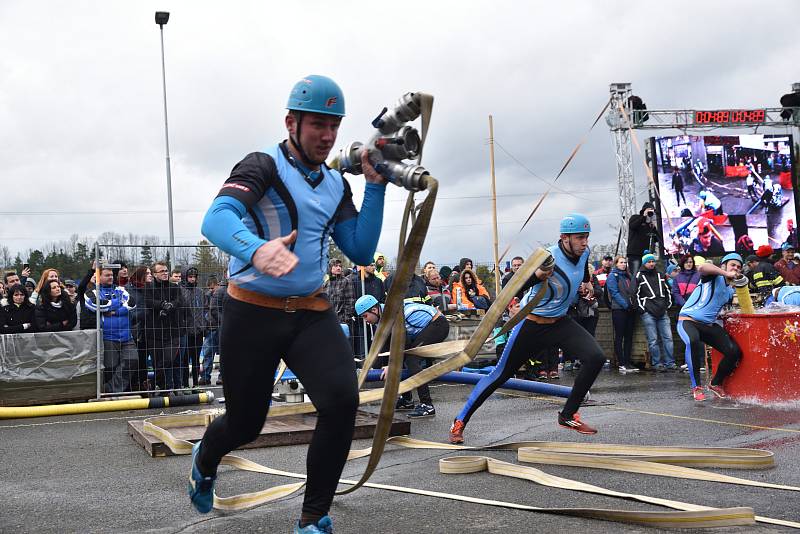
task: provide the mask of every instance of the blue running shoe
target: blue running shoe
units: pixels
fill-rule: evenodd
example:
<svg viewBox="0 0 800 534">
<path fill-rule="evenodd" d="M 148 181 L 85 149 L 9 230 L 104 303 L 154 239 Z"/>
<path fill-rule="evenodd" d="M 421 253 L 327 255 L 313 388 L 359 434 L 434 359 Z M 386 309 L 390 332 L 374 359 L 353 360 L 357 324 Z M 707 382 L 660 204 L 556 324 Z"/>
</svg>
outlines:
<svg viewBox="0 0 800 534">
<path fill-rule="evenodd" d="M 330 517 L 326 515 L 319 520 L 316 525 L 311 525 L 301 528 L 299 524 L 295 527 L 294 534 L 312 534 L 317 533 L 332 534 L 333 530 L 332 521 Z"/>
<path fill-rule="evenodd" d="M 193 446 L 192 451 L 192 467 L 189 480 L 188 491 L 189 496 L 192 503 L 199 513 L 209 513 L 213 507 L 214 495 L 214 484 L 217 476 L 204 477 L 199 471 L 196 462 L 196 458 L 200 448 L 201 441 L 197 441 Z"/>
</svg>

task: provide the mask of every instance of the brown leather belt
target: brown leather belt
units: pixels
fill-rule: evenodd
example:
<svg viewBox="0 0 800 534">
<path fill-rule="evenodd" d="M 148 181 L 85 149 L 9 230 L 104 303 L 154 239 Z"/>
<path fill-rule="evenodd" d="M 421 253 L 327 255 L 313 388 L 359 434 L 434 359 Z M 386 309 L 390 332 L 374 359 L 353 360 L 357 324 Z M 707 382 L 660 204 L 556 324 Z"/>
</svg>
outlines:
<svg viewBox="0 0 800 534">
<path fill-rule="evenodd" d="M 293 313 L 298 310 L 325 311 L 331 307 L 331 303 L 326 299 L 318 297 L 321 292 L 321 288 L 317 290 L 308 296 L 273 297 L 257 292 L 244 289 L 229 281 L 227 293 L 237 300 L 262 307 L 281 310 L 287 313 Z"/>
<path fill-rule="evenodd" d="M 533 314 L 528 314 L 526 319 L 539 324 L 553 324 L 564 317 L 544 317 Z"/>
</svg>

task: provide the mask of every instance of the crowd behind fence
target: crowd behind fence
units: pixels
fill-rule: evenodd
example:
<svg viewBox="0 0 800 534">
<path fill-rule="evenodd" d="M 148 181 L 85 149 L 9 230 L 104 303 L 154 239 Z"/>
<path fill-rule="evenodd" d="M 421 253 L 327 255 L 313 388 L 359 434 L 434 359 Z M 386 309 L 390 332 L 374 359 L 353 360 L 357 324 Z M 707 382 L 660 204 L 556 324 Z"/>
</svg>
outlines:
<svg viewBox="0 0 800 534">
<path fill-rule="evenodd" d="M 95 263 L 86 266 L 82 276 L 71 279 L 48 267 L 36 279 L 28 272 L 4 271 L 0 323 L 1 334 L 30 337 L 45 347 L 71 338 L 58 335 L 74 330 L 95 332 L 94 354 L 98 397 L 131 393 L 147 395 L 189 393 L 202 386 L 222 385 L 224 378 L 219 336 L 227 288 L 225 256 L 216 247 L 201 245 L 179 247 L 181 256 L 195 261 L 180 267 L 170 268 L 167 261 L 156 260 L 143 263 L 137 247 L 97 245 Z M 479 317 L 495 299 L 494 265 L 462 258 L 457 262 L 440 266 L 428 261 L 414 274 L 405 295 L 406 301 L 433 305 L 454 321 L 470 315 Z M 369 266 L 351 266 L 335 257 L 330 260 L 327 275 L 320 283 L 352 344 L 355 359 L 363 359 L 371 344 L 375 329 L 356 316 L 355 303 L 360 296 L 370 294 L 383 304 L 393 281 L 392 267 L 380 252 Z M 609 257 L 590 266 L 596 290 L 584 303 L 582 299 L 570 313 L 590 331 L 596 326 L 598 305 L 614 308 L 603 285 L 618 262 Z M 531 357 L 533 362 L 547 362 L 535 375 L 556 378 L 558 353 Z M 4 355 L 6 368 L 0 368 L 1 380 L 11 380 L 8 363 L 13 360 L 18 370 L 24 354 L 19 348 L 35 345 L 18 342 L 12 356 Z M 503 286 L 524 260 L 517 256 L 501 267 Z M 615 347 L 614 359 L 630 363 L 629 348 Z M 673 266 L 667 281 L 671 285 L 675 277 L 686 265 Z M 47 349 L 40 349 L 37 357 L 46 359 Z M 656 351 L 656 340 L 651 340 L 650 352 Z M 571 355 L 562 355 L 563 363 L 569 363 Z M 86 343 L 83 335 L 72 342 Z M 630 332 L 618 334 L 629 340 Z M 4 352 L 13 345 L 4 342 Z M 131 257 L 137 258 L 138 263 L 128 263 Z M 85 353 L 80 346 L 75 353 Z"/>
</svg>

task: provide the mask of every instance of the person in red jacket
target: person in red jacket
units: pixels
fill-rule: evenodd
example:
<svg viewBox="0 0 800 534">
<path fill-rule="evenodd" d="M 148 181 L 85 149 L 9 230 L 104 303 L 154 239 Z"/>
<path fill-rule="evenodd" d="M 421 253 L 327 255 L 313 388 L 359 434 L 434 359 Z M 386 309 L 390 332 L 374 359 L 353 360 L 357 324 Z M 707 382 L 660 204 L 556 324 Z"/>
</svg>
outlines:
<svg viewBox="0 0 800 534">
<path fill-rule="evenodd" d="M 611 255 L 607 255 L 602 258 L 601 265 L 594 271 L 594 275 L 596 276 L 601 288 L 604 287 L 609 274 L 610 274 L 613 267 L 613 258 Z"/>
</svg>

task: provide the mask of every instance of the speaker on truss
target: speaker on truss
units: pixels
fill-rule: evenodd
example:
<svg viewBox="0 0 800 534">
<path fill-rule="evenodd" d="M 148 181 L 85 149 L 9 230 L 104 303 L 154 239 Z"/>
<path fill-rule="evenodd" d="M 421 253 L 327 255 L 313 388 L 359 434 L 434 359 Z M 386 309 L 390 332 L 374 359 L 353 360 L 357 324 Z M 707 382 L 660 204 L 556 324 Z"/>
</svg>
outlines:
<svg viewBox="0 0 800 534">
<path fill-rule="evenodd" d="M 647 106 L 639 96 L 633 95 L 628 98 L 628 103 L 630 107 L 633 111 L 633 120 L 635 124 L 640 125 L 647 121 L 649 119 L 649 115 L 646 110 L 647 110 Z"/>
<path fill-rule="evenodd" d="M 780 115 L 785 121 L 791 120 L 793 114 L 793 110 L 787 108 L 800 108 L 800 92 L 794 92 L 783 95 L 780 99 L 780 105 L 784 107 Z"/>
</svg>

